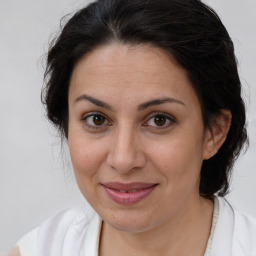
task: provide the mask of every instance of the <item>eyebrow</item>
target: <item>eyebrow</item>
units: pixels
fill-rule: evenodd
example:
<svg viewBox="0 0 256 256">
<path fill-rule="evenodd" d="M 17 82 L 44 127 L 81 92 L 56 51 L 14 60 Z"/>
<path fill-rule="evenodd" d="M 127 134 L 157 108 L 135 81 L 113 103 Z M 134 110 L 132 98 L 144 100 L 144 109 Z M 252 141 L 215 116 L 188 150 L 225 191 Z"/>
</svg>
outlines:
<svg viewBox="0 0 256 256">
<path fill-rule="evenodd" d="M 94 104 L 94 105 L 110 110 L 112 110 L 112 107 L 108 104 L 100 100 L 88 95 L 84 94 L 80 96 L 75 100 L 74 104 L 75 103 L 76 103 L 83 100 L 87 100 Z"/>
<path fill-rule="evenodd" d="M 180 104 L 185 106 L 185 104 L 183 102 L 173 98 L 165 97 L 164 98 L 154 99 L 139 105 L 138 107 L 138 111 L 141 111 L 152 106 L 158 105 L 166 103 L 175 103 Z"/>
<path fill-rule="evenodd" d="M 165 97 L 163 98 L 161 98 L 153 99 L 144 103 L 140 104 L 138 107 L 138 111 L 141 111 L 146 109 L 152 106 L 159 105 L 166 103 L 175 103 L 186 106 L 185 105 L 183 102 L 173 98 Z M 95 105 L 109 110 L 113 110 L 113 109 L 109 104 L 105 102 L 95 98 L 86 94 L 84 94 L 75 99 L 77 100 L 73 103 L 76 103 L 83 100 L 87 100 L 94 104 Z"/>
</svg>

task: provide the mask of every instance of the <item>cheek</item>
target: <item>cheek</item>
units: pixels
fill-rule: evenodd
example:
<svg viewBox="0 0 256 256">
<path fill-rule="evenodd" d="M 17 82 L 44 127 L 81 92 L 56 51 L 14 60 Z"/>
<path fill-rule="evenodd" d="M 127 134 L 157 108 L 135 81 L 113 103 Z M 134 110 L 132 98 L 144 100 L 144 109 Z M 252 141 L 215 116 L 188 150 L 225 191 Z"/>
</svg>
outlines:
<svg viewBox="0 0 256 256">
<path fill-rule="evenodd" d="M 203 159 L 203 147 L 202 142 L 199 138 L 195 139 L 195 137 L 179 137 L 177 134 L 175 138 L 169 138 L 169 141 L 158 143 L 154 146 L 150 145 L 153 150 L 151 152 L 151 158 L 154 164 L 169 180 L 168 182 L 172 179 L 190 179 L 197 180 L 200 174 L 201 167 Z M 202 147 L 199 146 L 202 145 Z"/>
<path fill-rule="evenodd" d="M 103 147 L 98 146 L 97 143 L 90 143 L 90 140 L 81 136 L 70 136 L 68 142 L 71 159 L 76 180 L 78 186 L 80 190 L 83 195 L 88 201 L 92 203 L 94 199 L 97 192 L 97 186 L 99 181 L 101 166 L 103 162 L 104 158 Z"/>
<path fill-rule="evenodd" d="M 84 138 L 81 136 L 70 136 L 68 142 L 71 159 L 73 166 L 74 171 L 78 182 L 79 184 L 79 179 L 83 179 L 87 177 L 90 177 L 95 175 L 99 169 L 104 155 L 103 148 L 103 147 L 98 146 L 97 143 L 91 143 L 89 139 Z"/>
</svg>

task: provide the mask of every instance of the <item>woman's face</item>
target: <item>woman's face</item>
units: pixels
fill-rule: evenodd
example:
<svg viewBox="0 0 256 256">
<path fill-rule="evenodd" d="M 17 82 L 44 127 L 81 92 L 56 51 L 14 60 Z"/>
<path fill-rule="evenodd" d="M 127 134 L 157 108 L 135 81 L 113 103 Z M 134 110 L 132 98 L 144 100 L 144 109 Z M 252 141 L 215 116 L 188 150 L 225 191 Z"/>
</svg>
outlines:
<svg viewBox="0 0 256 256">
<path fill-rule="evenodd" d="M 82 193 L 99 215 L 111 226 L 123 231 L 132 232 L 138 232 L 151 229 L 165 224 L 176 216 L 187 212 L 199 198 L 200 171 L 203 159 L 209 157 L 208 145 L 212 135 L 204 126 L 199 101 L 188 79 L 185 71 L 163 50 L 144 45 L 134 47 L 122 45 L 111 45 L 99 48 L 82 58 L 75 67 L 71 78 L 69 94 L 69 111 L 68 142 L 74 170 L 78 185 Z"/>
</svg>

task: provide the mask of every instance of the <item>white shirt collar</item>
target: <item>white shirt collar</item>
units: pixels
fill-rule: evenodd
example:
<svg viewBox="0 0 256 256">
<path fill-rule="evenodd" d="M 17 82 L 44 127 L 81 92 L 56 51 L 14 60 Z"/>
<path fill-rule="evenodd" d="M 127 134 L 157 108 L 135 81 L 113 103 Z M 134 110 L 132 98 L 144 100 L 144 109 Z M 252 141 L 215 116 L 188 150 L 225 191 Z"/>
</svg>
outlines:
<svg viewBox="0 0 256 256">
<path fill-rule="evenodd" d="M 95 214 L 88 227 L 85 234 L 84 241 L 83 245 L 81 249 L 80 256 L 86 256 L 84 255 L 93 256 L 98 256 L 99 245 L 100 235 L 101 231 L 102 221 L 98 214 Z"/>
</svg>

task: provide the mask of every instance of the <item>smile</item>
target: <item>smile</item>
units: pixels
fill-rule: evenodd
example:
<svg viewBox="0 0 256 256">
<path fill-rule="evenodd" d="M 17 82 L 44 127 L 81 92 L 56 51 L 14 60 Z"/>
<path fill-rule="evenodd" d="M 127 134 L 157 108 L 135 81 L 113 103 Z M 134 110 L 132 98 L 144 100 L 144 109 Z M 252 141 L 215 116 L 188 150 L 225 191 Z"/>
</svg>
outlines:
<svg viewBox="0 0 256 256">
<path fill-rule="evenodd" d="M 131 205 L 137 203 L 145 198 L 150 195 L 153 190 L 155 189 L 158 184 L 146 183 L 131 183 L 127 184 L 119 183 L 111 182 L 113 183 L 108 183 L 102 184 L 103 187 L 108 197 L 116 203 L 123 205 Z"/>
</svg>

